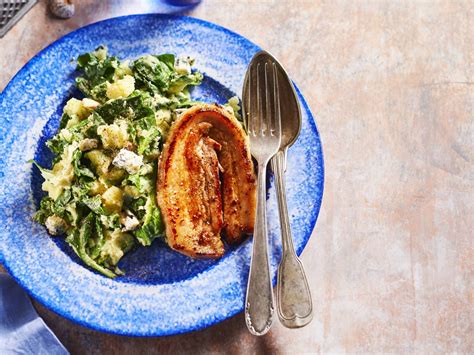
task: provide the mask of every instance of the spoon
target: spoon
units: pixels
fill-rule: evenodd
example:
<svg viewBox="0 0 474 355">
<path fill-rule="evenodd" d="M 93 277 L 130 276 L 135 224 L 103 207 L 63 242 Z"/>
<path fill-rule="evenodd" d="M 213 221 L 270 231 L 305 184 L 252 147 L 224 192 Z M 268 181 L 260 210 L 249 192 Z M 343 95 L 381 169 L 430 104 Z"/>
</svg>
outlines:
<svg viewBox="0 0 474 355">
<path fill-rule="evenodd" d="M 278 270 L 277 295 L 277 307 L 279 320 L 286 328 L 298 328 L 307 325 L 312 319 L 312 302 L 310 290 L 302 263 L 296 254 L 293 243 L 287 206 L 284 174 L 286 170 L 287 150 L 296 140 L 301 130 L 301 111 L 295 90 L 288 75 L 282 66 L 277 62 L 279 84 L 279 92 L 281 107 L 281 125 L 282 133 L 280 149 L 271 162 L 272 169 L 275 175 L 275 180 L 279 211 L 282 239 L 282 255 Z"/>
</svg>

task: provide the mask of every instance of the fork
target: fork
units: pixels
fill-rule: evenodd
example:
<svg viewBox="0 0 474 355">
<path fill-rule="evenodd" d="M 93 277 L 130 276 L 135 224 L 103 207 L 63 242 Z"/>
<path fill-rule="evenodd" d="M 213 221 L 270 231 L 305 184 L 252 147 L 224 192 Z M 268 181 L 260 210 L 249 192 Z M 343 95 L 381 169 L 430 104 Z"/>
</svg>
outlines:
<svg viewBox="0 0 474 355">
<path fill-rule="evenodd" d="M 278 80 L 276 64 L 271 55 L 264 51 L 260 51 L 251 60 L 244 82 L 244 91 L 248 92 L 244 100 L 244 110 L 248 129 L 251 153 L 258 163 L 256 218 L 253 237 L 253 249 L 245 305 L 245 318 L 248 329 L 253 335 L 262 335 L 269 331 L 273 321 L 274 302 L 267 248 L 266 192 L 266 173 L 268 162 L 277 152 L 280 146 L 281 138 L 281 128 L 280 105 L 278 94 Z"/>
</svg>

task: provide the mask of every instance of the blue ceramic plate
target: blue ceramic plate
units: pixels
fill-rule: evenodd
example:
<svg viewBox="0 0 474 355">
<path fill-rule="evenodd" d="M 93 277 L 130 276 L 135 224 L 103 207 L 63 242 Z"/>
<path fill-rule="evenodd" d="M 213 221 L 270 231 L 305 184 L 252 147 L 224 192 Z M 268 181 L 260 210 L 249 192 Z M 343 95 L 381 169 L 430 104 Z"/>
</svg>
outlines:
<svg viewBox="0 0 474 355">
<path fill-rule="evenodd" d="M 111 19 L 93 24 L 75 31 L 60 39 L 35 56 L 13 79 L 0 97 L 1 128 L 0 186 L 0 260 L 17 281 L 35 298 L 55 312 L 78 323 L 101 331 L 136 336 L 163 336 L 201 329 L 226 319 L 242 311 L 244 302 L 251 252 L 251 239 L 230 250 L 219 260 L 193 260 L 170 250 L 162 241 L 157 241 L 149 248 L 141 247 L 126 255 L 119 265 L 127 275 L 111 280 L 85 267 L 62 239 L 49 237 L 44 228 L 31 220 L 42 194 L 40 173 L 26 161 L 33 158 L 47 166 L 51 164 L 51 156 L 44 142 L 56 132 L 64 103 L 78 93 L 73 84 L 75 75 L 75 58 L 81 53 L 91 51 L 101 44 L 108 46 L 110 53 L 124 59 L 151 53 L 171 53 L 195 57 L 197 69 L 206 74 L 203 84 L 192 92 L 194 98 L 210 102 L 224 103 L 233 95 L 240 94 L 246 68 L 251 58 L 260 49 L 248 40 L 219 26 L 193 18 L 161 15 L 137 15 Z M 297 252 L 301 253 L 315 225 L 323 193 L 323 161 L 320 138 L 310 111 L 302 95 L 298 92 L 302 108 L 303 120 L 301 135 L 289 152 L 286 177 L 290 218 Z M 272 272 L 275 276 L 281 250 L 275 193 L 272 185 L 269 190 L 268 210 Z"/>
</svg>

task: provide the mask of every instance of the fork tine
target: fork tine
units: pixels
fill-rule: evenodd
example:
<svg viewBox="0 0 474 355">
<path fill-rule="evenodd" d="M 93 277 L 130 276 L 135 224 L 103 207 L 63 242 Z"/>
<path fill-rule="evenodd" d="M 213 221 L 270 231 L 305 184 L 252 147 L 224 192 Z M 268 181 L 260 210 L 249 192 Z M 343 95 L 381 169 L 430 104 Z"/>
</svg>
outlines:
<svg viewBox="0 0 474 355">
<path fill-rule="evenodd" d="M 278 66 L 271 58 L 266 58 L 262 60 L 256 60 L 249 65 L 245 83 L 247 92 L 246 105 L 246 110 L 247 126 L 249 134 L 254 137 L 276 137 L 280 139 L 281 135 L 281 110 L 279 96 Z"/>
<path fill-rule="evenodd" d="M 272 114 L 271 105 L 271 100 L 269 86 L 270 88 L 270 79 L 268 73 L 268 62 L 265 62 L 265 67 L 264 65 L 265 73 L 265 116 L 261 118 L 264 124 L 262 128 L 262 135 L 270 134 L 269 133 L 271 125 L 271 118 Z"/>
<path fill-rule="evenodd" d="M 261 70 L 260 65 L 262 63 L 257 63 L 256 74 L 256 88 L 257 96 L 256 94 L 257 102 L 257 110 L 254 112 L 259 112 L 254 116 L 255 122 L 255 134 L 258 136 L 262 135 L 261 134 L 262 123 L 263 113 L 262 91 L 261 82 Z"/>
<path fill-rule="evenodd" d="M 255 112 L 253 107 L 254 103 L 252 99 L 251 99 L 253 95 L 253 90 L 252 88 L 254 79 L 253 74 L 252 75 L 254 65 L 251 63 L 248 69 L 248 76 L 246 84 L 248 93 L 247 97 L 246 108 L 247 106 L 246 113 L 246 117 L 248 130 L 249 134 L 255 135 L 253 120 L 254 120 L 253 115 L 251 113 Z"/>
<path fill-rule="evenodd" d="M 274 118 L 273 133 L 277 136 L 281 135 L 281 121 L 280 98 L 279 91 L 278 76 L 278 72 L 275 63 L 272 63 L 273 73 L 273 80 L 274 86 L 273 84 L 274 96 Z"/>
</svg>

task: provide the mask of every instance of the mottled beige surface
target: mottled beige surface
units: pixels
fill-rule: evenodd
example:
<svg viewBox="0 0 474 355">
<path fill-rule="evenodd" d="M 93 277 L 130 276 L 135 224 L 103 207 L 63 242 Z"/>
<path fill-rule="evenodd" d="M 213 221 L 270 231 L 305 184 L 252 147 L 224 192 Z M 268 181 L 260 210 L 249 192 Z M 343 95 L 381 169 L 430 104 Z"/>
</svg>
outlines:
<svg viewBox="0 0 474 355">
<path fill-rule="evenodd" d="M 305 329 L 289 330 L 276 323 L 271 332 L 262 338 L 255 338 L 247 333 L 242 314 L 201 332 L 159 339 L 142 339 L 111 336 L 85 329 L 59 317 L 39 306 L 39 312 L 72 353 L 130 353 L 226 352 L 230 353 L 373 352 L 474 352 L 473 311 L 474 150 L 474 47 L 473 1 L 335 1 L 205 0 L 190 15 L 215 22 L 242 34 L 277 56 L 286 67 L 306 97 L 314 113 L 322 137 L 326 167 L 326 181 L 323 205 L 314 235 L 302 257 L 308 271 L 316 310 L 313 322 Z M 51 19 L 46 13 L 44 2 L 37 5 L 0 43 L 0 89 L 4 88 L 11 76 L 41 48 L 77 27 L 103 18 L 153 9 L 153 5 L 131 1 L 114 2 L 80 1 L 76 17 L 66 21 Z"/>
</svg>

